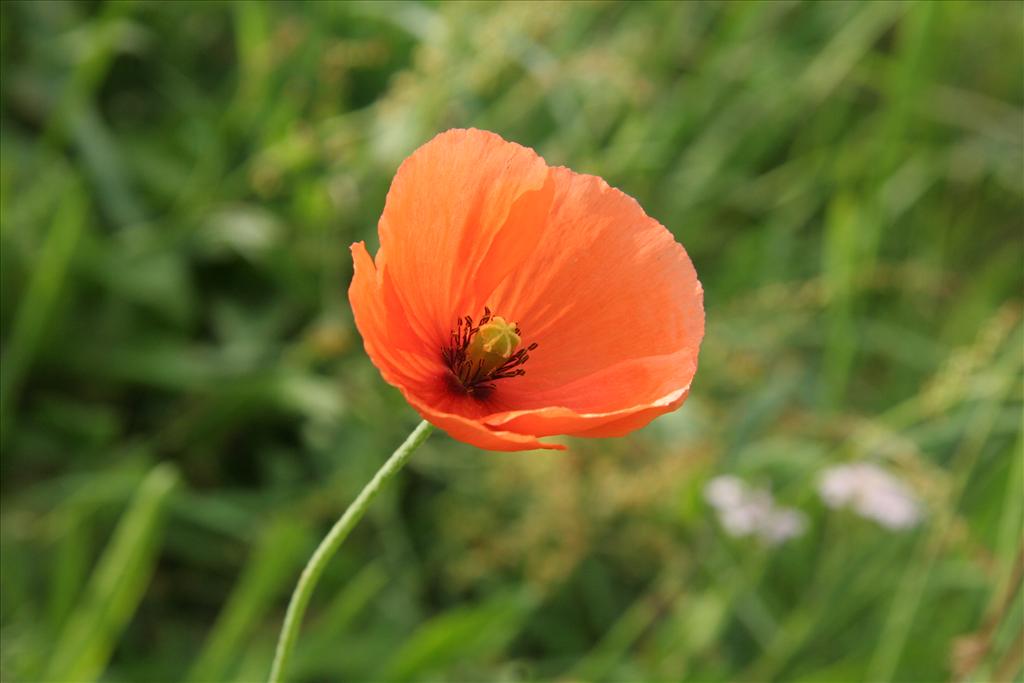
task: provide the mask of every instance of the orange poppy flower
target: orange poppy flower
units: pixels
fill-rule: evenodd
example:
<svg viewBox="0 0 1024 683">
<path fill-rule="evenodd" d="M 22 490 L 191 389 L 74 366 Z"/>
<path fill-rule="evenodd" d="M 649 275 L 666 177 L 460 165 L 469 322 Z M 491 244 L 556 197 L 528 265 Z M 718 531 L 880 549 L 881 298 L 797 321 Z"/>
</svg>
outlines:
<svg viewBox="0 0 1024 683">
<path fill-rule="evenodd" d="M 425 418 L 455 438 L 488 450 L 565 449 L 538 437 L 567 434 L 590 437 L 621 436 L 680 406 L 688 395 L 704 330 L 703 291 L 687 253 L 661 224 L 646 215 L 636 201 L 596 177 L 548 165 L 533 151 L 481 130 L 450 130 L 435 137 L 404 161 L 393 180 L 379 224 L 380 249 L 372 259 L 362 241 L 352 245 L 355 274 L 348 294 L 367 353 L 389 383 Z"/>
</svg>

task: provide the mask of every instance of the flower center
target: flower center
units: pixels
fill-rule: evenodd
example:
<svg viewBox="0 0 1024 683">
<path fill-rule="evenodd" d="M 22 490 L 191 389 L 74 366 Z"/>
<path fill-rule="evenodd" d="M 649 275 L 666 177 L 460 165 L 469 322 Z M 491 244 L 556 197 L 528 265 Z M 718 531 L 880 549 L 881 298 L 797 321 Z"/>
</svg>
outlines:
<svg viewBox="0 0 1024 683">
<path fill-rule="evenodd" d="M 449 344 L 442 349 L 442 357 L 449 371 L 447 378 L 451 389 L 479 398 L 485 398 L 493 389 L 496 380 L 525 375 L 525 370 L 521 367 L 529 358 L 528 353 L 538 347 L 536 342 L 520 349 L 521 331 L 516 323 L 510 323 L 500 316 L 492 316 L 489 308 L 485 307 L 484 314 L 475 326 L 471 315 L 458 319 L 456 327 L 451 331 Z"/>
</svg>

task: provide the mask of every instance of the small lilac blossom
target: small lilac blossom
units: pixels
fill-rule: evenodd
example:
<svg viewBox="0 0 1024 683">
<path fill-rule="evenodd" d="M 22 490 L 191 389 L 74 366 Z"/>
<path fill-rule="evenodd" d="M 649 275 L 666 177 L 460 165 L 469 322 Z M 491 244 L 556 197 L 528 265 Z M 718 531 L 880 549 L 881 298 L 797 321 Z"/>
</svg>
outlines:
<svg viewBox="0 0 1024 683">
<path fill-rule="evenodd" d="M 819 493 L 824 503 L 831 508 L 849 508 L 864 518 L 870 519 L 891 530 L 901 530 L 913 527 L 920 521 L 922 514 L 918 500 L 904 483 L 877 465 L 865 462 L 833 466 L 825 470 L 819 482 Z"/>
<path fill-rule="evenodd" d="M 716 510 L 719 521 L 726 533 L 735 537 L 755 536 L 768 545 L 777 545 L 801 535 L 806 530 L 806 517 L 797 510 L 777 505 L 768 490 L 748 487 L 740 478 L 729 475 L 722 475 L 711 480 L 704 489 L 705 500 Z"/>
<path fill-rule="evenodd" d="M 740 505 L 744 499 L 746 490 L 743 482 L 737 477 L 730 475 L 721 475 L 712 479 L 705 487 L 705 498 L 707 502 L 717 509 L 734 507 Z"/>
</svg>

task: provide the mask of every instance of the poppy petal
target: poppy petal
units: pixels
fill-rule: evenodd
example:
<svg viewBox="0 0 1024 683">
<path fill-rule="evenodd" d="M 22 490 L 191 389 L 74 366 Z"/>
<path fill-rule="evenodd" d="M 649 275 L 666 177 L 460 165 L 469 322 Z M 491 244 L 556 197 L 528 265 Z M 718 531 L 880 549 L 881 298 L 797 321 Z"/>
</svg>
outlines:
<svg viewBox="0 0 1024 683">
<path fill-rule="evenodd" d="M 399 168 L 389 191 L 379 226 L 381 253 L 388 255 L 385 268 L 395 284 L 395 293 L 415 329 L 431 344 L 439 348 L 444 343 L 456 317 L 478 313 L 484 304 L 476 300 L 485 295 L 537 245 L 554 191 L 546 164 L 534 151 L 508 142 L 493 133 L 477 130 L 453 130 L 440 134 L 414 152 Z M 478 296 L 476 283 L 488 291 Z"/>
<path fill-rule="evenodd" d="M 442 370 L 441 362 L 424 354 L 422 342 L 407 324 L 407 317 L 385 307 L 386 299 L 382 292 L 385 288 L 383 284 L 384 276 L 376 267 L 363 242 L 357 242 L 351 248 L 354 266 L 354 275 L 349 291 L 349 297 L 356 323 L 363 338 L 365 350 L 388 382 L 397 386 L 414 386 L 424 384 Z"/>
<path fill-rule="evenodd" d="M 524 340 L 539 343 L 525 367 L 527 373 L 502 387 L 505 402 L 526 409 L 559 405 L 580 413 L 611 412 L 652 403 L 689 385 L 696 368 L 696 360 L 704 330 L 703 291 L 685 250 L 663 226 L 645 214 L 636 201 L 597 178 L 560 168 L 551 169 L 556 184 L 551 213 L 538 249 L 495 291 L 493 307 L 522 326 Z"/>
<path fill-rule="evenodd" d="M 564 445 L 541 442 L 535 435 L 491 428 L 480 421 L 449 413 L 438 411 L 417 402 L 414 397 L 404 392 L 410 403 L 423 417 L 456 439 L 485 450 L 500 451 L 517 451 L 543 449 L 558 450 L 566 450 Z"/>
<path fill-rule="evenodd" d="M 507 411 L 486 416 L 483 420 L 491 427 L 542 436 L 565 434 L 596 436 L 595 430 L 601 429 L 601 436 L 619 435 L 642 427 L 656 417 L 679 407 L 688 395 L 689 382 L 681 386 L 672 386 L 672 378 L 692 377 L 695 370 L 688 353 L 683 352 L 656 358 L 633 359 L 536 398 L 548 407 Z M 626 384 L 642 389 L 626 406 L 617 398 L 619 388 Z M 571 402 L 575 408 L 566 407 Z"/>
</svg>

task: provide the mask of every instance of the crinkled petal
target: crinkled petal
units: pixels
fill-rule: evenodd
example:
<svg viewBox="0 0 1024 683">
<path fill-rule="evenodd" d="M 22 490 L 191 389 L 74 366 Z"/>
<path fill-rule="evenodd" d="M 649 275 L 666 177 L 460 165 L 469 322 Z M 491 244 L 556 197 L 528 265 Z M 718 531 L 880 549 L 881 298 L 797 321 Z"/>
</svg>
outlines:
<svg viewBox="0 0 1024 683">
<path fill-rule="evenodd" d="M 617 405 L 612 400 L 617 386 L 626 381 L 636 381 L 636 375 L 646 373 L 653 375 L 673 373 L 684 376 L 693 374 L 692 360 L 685 352 L 656 358 L 636 359 L 616 366 L 553 391 L 548 395 L 549 407 L 507 411 L 486 416 L 483 420 L 491 427 L 544 436 L 559 434 L 586 436 L 620 436 L 644 426 L 657 416 L 675 410 L 684 402 L 689 392 L 689 382 L 649 401 L 633 403 L 625 406 Z M 582 405 L 589 405 L 589 409 L 572 409 L 564 405 L 572 402 Z"/>
<path fill-rule="evenodd" d="M 538 348 L 530 354 L 525 376 L 513 379 L 501 388 L 505 402 L 523 410 L 562 406 L 579 414 L 616 412 L 655 404 L 689 386 L 693 376 L 704 330 L 703 291 L 685 250 L 661 224 L 646 215 L 635 201 L 598 178 L 558 168 L 552 170 L 556 188 L 550 217 L 538 249 L 496 290 L 492 307 L 521 325 L 524 342 L 538 342 Z"/>
<path fill-rule="evenodd" d="M 547 165 L 534 151 L 507 141 L 492 133 L 478 130 L 451 130 L 439 135 L 415 151 L 398 169 L 389 191 L 379 226 L 381 246 L 377 266 L 388 274 L 395 287 L 394 292 L 414 329 L 425 342 L 439 347 L 445 340 L 456 317 L 479 314 L 493 288 L 537 246 L 550 206 L 553 189 Z"/>
<path fill-rule="evenodd" d="M 361 333 L 367 353 L 389 383 L 397 386 L 424 387 L 443 369 L 440 361 L 427 354 L 421 339 L 411 330 L 405 317 L 386 305 L 384 277 L 376 268 L 363 242 L 352 244 L 351 251 L 353 256 L 354 274 L 349 290 L 349 297 L 356 323 Z"/>
</svg>

